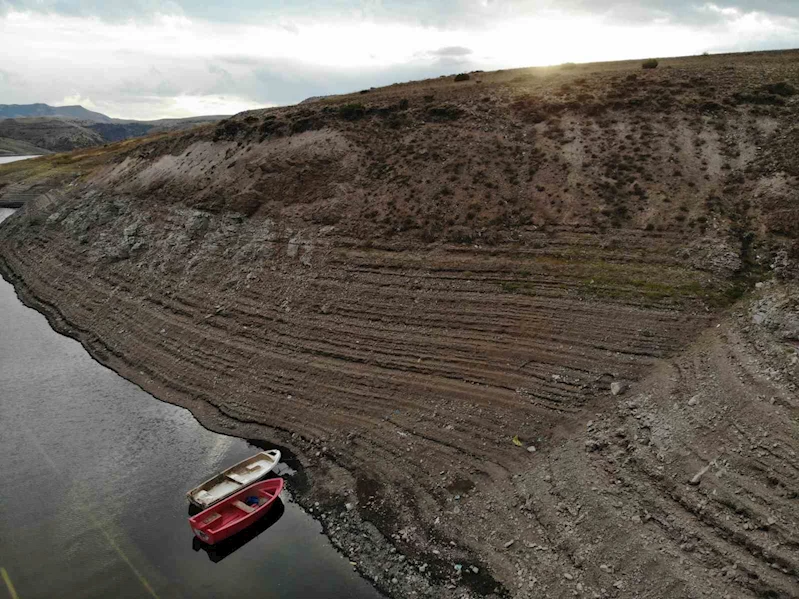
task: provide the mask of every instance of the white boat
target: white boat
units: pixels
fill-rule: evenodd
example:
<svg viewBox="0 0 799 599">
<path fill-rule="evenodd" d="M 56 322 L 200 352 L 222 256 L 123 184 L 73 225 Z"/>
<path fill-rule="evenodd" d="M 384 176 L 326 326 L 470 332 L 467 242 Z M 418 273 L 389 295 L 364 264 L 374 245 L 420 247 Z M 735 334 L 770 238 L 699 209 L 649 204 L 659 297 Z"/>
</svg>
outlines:
<svg viewBox="0 0 799 599">
<path fill-rule="evenodd" d="M 252 484 L 265 476 L 275 468 L 281 459 L 281 452 L 277 450 L 268 450 L 257 454 L 231 467 L 188 492 L 187 496 L 190 502 L 199 507 L 205 509 L 215 504 L 247 486 Z"/>
</svg>

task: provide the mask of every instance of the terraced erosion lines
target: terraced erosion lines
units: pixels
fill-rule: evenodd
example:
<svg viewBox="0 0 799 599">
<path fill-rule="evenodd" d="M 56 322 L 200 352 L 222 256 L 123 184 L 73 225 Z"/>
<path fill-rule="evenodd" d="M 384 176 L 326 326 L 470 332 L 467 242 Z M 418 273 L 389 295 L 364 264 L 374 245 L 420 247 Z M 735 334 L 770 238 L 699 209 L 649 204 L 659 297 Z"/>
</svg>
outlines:
<svg viewBox="0 0 799 599">
<path fill-rule="evenodd" d="M 300 494 L 344 553 L 391 596 L 634 597 L 797 597 L 796 423 L 796 266 L 799 205 L 796 201 L 795 97 L 780 94 L 799 82 L 796 52 L 673 60 L 655 72 L 641 73 L 637 63 L 483 73 L 466 84 L 443 80 L 406 84 L 295 107 L 245 113 L 219 124 L 0 169 L 0 190 L 45 189 L 0 228 L 0 267 L 25 300 L 47 314 L 54 326 L 78 338 L 100 360 L 159 397 L 191 408 L 209 427 L 280 442 L 300 454 L 312 484 Z M 772 89 L 770 77 L 790 82 Z"/>
<path fill-rule="evenodd" d="M 436 276 L 436 255 L 427 257 L 428 271 L 402 275 L 403 282 L 384 281 L 397 278 L 395 265 L 384 275 L 382 253 L 348 259 L 344 248 L 336 250 L 328 263 L 320 263 L 316 278 L 303 266 L 273 272 L 266 261 L 262 272 L 243 276 L 243 290 L 221 291 L 212 304 L 198 291 L 213 287 L 232 288 L 231 282 L 192 276 L 174 286 L 154 272 L 145 277 L 117 265 L 113 278 L 99 269 L 84 270 L 80 283 L 64 267 L 77 269 L 82 251 L 60 253 L 54 263 L 18 253 L 7 258 L 13 272 L 37 272 L 37 284 L 51 287 L 50 296 L 63 298 L 59 305 L 67 322 L 88 324 L 101 339 L 116 332 L 111 350 L 120 357 L 132 355 L 138 343 L 148 348 L 164 373 L 173 373 L 198 389 L 236 389 L 236 404 L 255 404 L 262 393 L 318 397 L 333 393 L 354 413 L 379 419 L 397 389 L 412 389 L 405 406 L 412 411 L 458 398 L 465 403 L 512 411 L 528 403 L 530 411 L 575 411 L 596 388 L 596 379 L 606 371 L 630 379 L 668 346 L 667 338 L 684 335 L 700 316 L 681 316 L 672 310 L 611 305 L 559 296 L 544 289 L 540 296 L 506 293 L 493 279 L 498 272 L 483 270 L 481 279 L 463 277 L 446 256 L 446 277 Z M 462 270 L 475 271 L 481 253 L 459 257 Z M 230 369 L 246 363 L 251 379 L 240 390 L 241 378 Z M 640 322 L 659 332 L 659 341 L 640 335 Z M 224 260 L 203 265 L 203 272 L 223 273 Z M 77 301 L 86 287 L 93 289 L 91 300 Z M 489 423 L 482 418 L 471 423 L 477 431 Z M 504 418 L 497 414 L 497 425 L 507 430 Z M 495 431 L 492 438 L 507 437 L 507 432 Z M 242 240 L 240 234 L 231 236 L 237 246 Z M 139 323 L 152 322 L 157 331 Z"/>
</svg>

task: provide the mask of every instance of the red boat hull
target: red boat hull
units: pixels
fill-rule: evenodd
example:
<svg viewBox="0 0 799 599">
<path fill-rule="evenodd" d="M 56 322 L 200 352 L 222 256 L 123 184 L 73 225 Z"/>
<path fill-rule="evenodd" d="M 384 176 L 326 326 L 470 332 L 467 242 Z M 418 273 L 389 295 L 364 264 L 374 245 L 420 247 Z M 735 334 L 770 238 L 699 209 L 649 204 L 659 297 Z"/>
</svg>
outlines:
<svg viewBox="0 0 799 599">
<path fill-rule="evenodd" d="M 253 484 L 239 491 L 215 505 L 188 519 L 193 532 L 202 542 L 213 545 L 243 530 L 264 516 L 270 509 L 282 490 L 284 482 L 282 478 L 276 478 Z"/>
</svg>

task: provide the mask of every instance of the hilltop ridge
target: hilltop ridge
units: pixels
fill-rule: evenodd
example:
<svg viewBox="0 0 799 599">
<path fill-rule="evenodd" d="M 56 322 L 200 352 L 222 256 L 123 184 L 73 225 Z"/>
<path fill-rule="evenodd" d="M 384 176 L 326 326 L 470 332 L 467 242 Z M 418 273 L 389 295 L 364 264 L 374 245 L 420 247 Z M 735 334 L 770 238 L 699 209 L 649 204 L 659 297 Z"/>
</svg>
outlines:
<svg viewBox="0 0 799 599">
<path fill-rule="evenodd" d="M 44 103 L 22 104 L 0 104 L 0 119 L 32 117 L 62 117 L 79 120 L 95 122 L 109 123 L 115 120 L 101 113 L 89 110 L 79 105 L 63 106 L 54 107 Z"/>
</svg>

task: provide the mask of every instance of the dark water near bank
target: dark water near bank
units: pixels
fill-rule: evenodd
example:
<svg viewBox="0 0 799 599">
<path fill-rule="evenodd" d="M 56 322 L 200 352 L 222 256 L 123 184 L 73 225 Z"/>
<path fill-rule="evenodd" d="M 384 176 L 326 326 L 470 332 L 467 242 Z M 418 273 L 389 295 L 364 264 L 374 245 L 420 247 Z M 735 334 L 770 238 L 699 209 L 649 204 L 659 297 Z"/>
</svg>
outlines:
<svg viewBox="0 0 799 599">
<path fill-rule="evenodd" d="M 353 571 L 351 565 L 330 546 L 319 525 L 287 498 L 261 526 L 215 554 L 197 548 L 187 522 L 186 490 L 256 451 L 243 441 L 207 431 L 186 410 L 160 402 L 91 359 L 79 343 L 54 333 L 42 315 L 21 305 L 10 284 L 0 279 L 0 565 L 20 599 L 59 597 L 134 598 L 158 597 L 379 598 L 379 594 Z M 0 599 L 9 593 L 8 582 L 0 578 Z M 0 210 L 0 221 L 12 211 Z"/>
</svg>

